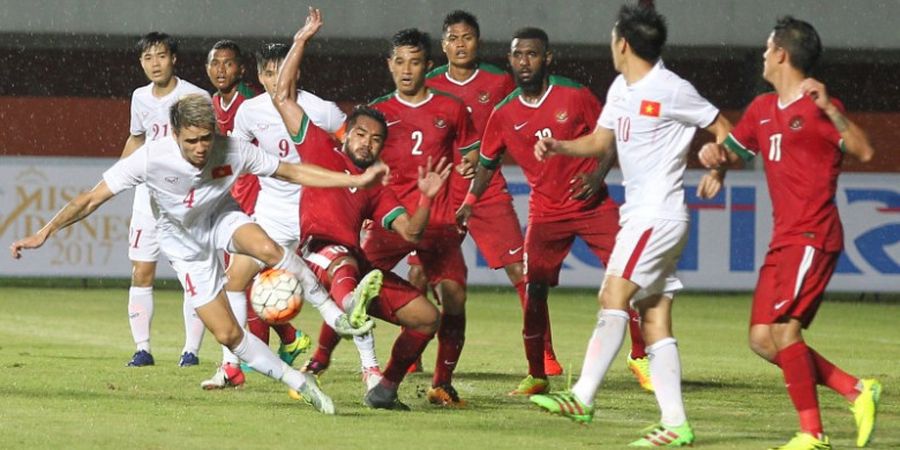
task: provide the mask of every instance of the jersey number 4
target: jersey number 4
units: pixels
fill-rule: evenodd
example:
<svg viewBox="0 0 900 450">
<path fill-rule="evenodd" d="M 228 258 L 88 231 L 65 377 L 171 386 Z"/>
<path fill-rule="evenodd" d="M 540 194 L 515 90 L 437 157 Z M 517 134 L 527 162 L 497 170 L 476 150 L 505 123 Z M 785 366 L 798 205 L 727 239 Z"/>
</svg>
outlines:
<svg viewBox="0 0 900 450">
<path fill-rule="evenodd" d="M 782 133 L 777 133 L 769 136 L 770 144 L 769 155 L 768 157 L 770 161 L 777 162 L 781 161 L 782 149 L 781 151 Z"/>
<path fill-rule="evenodd" d="M 183 200 L 183 202 L 186 206 L 188 208 L 192 208 L 194 204 L 194 198 L 195 190 L 196 189 L 192 188 Z"/>
</svg>

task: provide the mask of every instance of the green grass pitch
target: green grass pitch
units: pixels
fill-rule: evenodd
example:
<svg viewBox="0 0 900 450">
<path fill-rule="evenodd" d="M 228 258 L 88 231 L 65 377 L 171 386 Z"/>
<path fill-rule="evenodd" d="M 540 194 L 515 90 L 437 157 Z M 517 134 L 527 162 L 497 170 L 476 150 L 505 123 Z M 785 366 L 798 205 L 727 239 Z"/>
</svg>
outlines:
<svg viewBox="0 0 900 450">
<path fill-rule="evenodd" d="M 242 390 L 203 392 L 198 383 L 213 373 L 222 351 L 207 332 L 197 368 L 176 367 L 183 340 L 180 291 L 157 290 L 152 339 L 156 367 L 124 368 L 133 350 L 127 321 L 125 289 L 70 289 L 0 287 L 0 448 L 372 448 L 451 449 L 624 447 L 645 426 L 659 419 L 654 396 L 641 390 L 625 367 L 626 342 L 598 395 L 595 421 L 586 427 L 538 411 L 523 398 L 506 396 L 525 374 L 519 305 L 513 290 L 474 290 L 469 297 L 466 347 L 455 375 L 455 386 L 470 405 L 465 410 L 442 410 L 429 406 L 424 399 L 437 346 L 433 342 L 425 353 L 426 373 L 408 376 L 399 395 L 413 410 L 407 413 L 369 410 L 361 404 L 364 389 L 359 377 L 355 348 L 347 341 L 338 348 L 331 368 L 321 377 L 322 388 L 334 398 L 339 415 L 328 417 L 289 399 L 284 386 L 253 373 Z M 764 448 L 788 441 L 798 426 L 779 371 L 752 354 L 745 344 L 750 294 L 738 294 L 683 294 L 676 299 L 674 325 L 682 356 L 686 407 L 700 448 Z M 900 303 L 826 302 L 806 337 L 812 347 L 851 373 L 880 379 L 885 387 L 873 448 L 900 448 L 900 409 L 895 393 L 900 385 Z M 597 308 L 594 291 L 558 290 L 551 292 L 551 312 L 556 351 L 568 374 L 579 370 Z M 844 399 L 822 387 L 819 392 L 826 431 L 837 448 L 853 447 L 855 429 Z M 384 365 L 397 328 L 380 322 L 377 329 L 378 352 Z M 295 322 L 316 337 L 320 318 L 308 307 Z M 552 388 L 566 387 L 566 375 L 551 380 Z"/>
</svg>

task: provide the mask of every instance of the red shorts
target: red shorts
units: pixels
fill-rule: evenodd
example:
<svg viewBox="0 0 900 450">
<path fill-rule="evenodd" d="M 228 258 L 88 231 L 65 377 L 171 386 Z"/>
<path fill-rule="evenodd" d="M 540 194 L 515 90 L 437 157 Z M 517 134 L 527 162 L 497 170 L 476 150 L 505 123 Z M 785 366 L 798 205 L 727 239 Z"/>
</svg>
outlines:
<svg viewBox="0 0 900 450">
<path fill-rule="evenodd" d="M 453 225 L 437 227 L 431 227 L 427 229 L 421 241 L 417 244 L 409 243 L 396 233 L 385 230 L 380 227 L 374 226 L 368 229 L 362 247 L 365 256 L 373 266 L 387 272 L 392 270 L 400 260 L 414 250 L 422 263 L 425 272 L 432 287 L 444 280 L 451 280 L 464 286 L 466 283 L 467 271 L 461 247 L 463 237 Z"/>
<path fill-rule="evenodd" d="M 368 310 L 369 314 L 391 323 L 400 324 L 394 313 L 421 295 L 413 286 L 392 272 L 385 271 L 380 296 L 373 300 Z M 361 275 L 367 273 L 374 267 L 356 252 L 342 245 L 332 244 L 325 241 L 312 241 L 307 248 L 308 252 L 305 259 L 311 269 L 325 288 L 330 290 L 330 278 L 327 270 L 333 261 L 343 257 L 351 257 L 356 261 Z"/>
<path fill-rule="evenodd" d="M 523 261 L 523 237 L 518 217 L 509 198 L 487 204 L 477 203 L 473 206 L 472 213 L 468 221 L 468 230 L 482 255 L 492 269 L 498 269 Z M 407 259 L 409 265 L 421 265 L 421 261 L 416 254 L 412 252 Z"/>
<path fill-rule="evenodd" d="M 255 210 L 256 203 L 260 189 L 259 181 L 257 176 L 249 173 L 239 176 L 231 190 L 231 194 L 245 213 L 252 216 Z"/>
<path fill-rule="evenodd" d="M 751 317 L 751 325 L 772 324 L 787 317 L 799 319 L 805 329 L 811 323 L 819 307 L 826 287 L 835 270 L 839 252 L 827 252 L 808 246 L 793 245 L 769 250 L 760 271 L 758 282 L 754 294 Z"/>
<path fill-rule="evenodd" d="M 558 285 L 559 274 L 563 261 L 568 254 L 576 236 L 581 238 L 598 258 L 606 265 L 612 251 L 619 228 L 619 214 L 617 209 L 596 208 L 579 217 L 568 219 L 564 221 L 540 223 L 529 223 L 524 241 L 525 281 L 547 284 L 551 286 Z"/>
</svg>

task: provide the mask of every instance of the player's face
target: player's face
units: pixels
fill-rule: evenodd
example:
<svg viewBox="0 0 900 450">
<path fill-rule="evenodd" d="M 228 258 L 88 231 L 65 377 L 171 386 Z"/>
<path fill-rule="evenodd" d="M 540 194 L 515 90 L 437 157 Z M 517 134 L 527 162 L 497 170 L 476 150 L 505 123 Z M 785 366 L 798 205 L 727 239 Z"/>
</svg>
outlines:
<svg viewBox="0 0 900 450">
<path fill-rule="evenodd" d="M 358 116 L 354 125 L 347 133 L 347 137 L 344 144 L 344 150 L 357 167 L 366 168 L 375 163 L 383 147 L 385 136 L 385 131 L 382 126 L 377 120 L 367 116 Z"/>
<path fill-rule="evenodd" d="M 430 67 L 430 62 L 426 61 L 425 54 L 423 50 L 417 47 L 409 46 L 403 46 L 399 47 L 395 47 L 391 56 L 388 60 L 388 66 L 392 76 L 397 91 L 404 95 L 412 96 L 421 93 L 425 88 L 425 76 L 427 71 Z"/>
<path fill-rule="evenodd" d="M 549 63 L 551 57 L 544 47 L 542 42 L 538 39 L 514 39 L 511 44 L 509 56 L 509 62 L 512 69 L 516 84 L 524 89 L 533 88 L 542 86 L 545 77 L 547 64 Z"/>
<path fill-rule="evenodd" d="M 184 159 L 194 166 L 200 168 L 204 166 L 209 159 L 214 139 L 214 134 L 213 130 L 194 126 L 188 126 L 175 131 L 174 136 L 181 150 Z"/>
<path fill-rule="evenodd" d="M 274 95 L 276 87 L 279 64 L 275 61 L 268 61 L 264 68 L 258 72 L 258 78 L 260 83 L 269 95 Z"/>
<path fill-rule="evenodd" d="M 464 23 L 457 23 L 447 27 L 442 43 L 442 48 L 447 57 L 450 64 L 459 67 L 471 67 L 476 63 L 479 41 L 474 28 Z"/>
<path fill-rule="evenodd" d="M 231 92 L 240 80 L 244 71 L 242 65 L 240 64 L 234 51 L 230 49 L 218 49 L 211 52 L 208 59 L 207 68 L 207 73 L 211 83 L 220 92 Z"/>
<path fill-rule="evenodd" d="M 763 69 L 763 78 L 770 82 L 779 62 L 784 56 L 784 50 L 776 45 L 773 40 L 774 32 L 768 37 L 767 42 L 766 49 L 763 55 L 764 64 Z"/>
<path fill-rule="evenodd" d="M 141 55 L 140 59 L 141 65 L 147 78 L 152 82 L 159 85 L 167 85 L 173 76 L 176 58 L 165 45 L 160 44 L 156 44 L 144 51 Z"/>
<path fill-rule="evenodd" d="M 621 72 L 622 61 L 624 52 L 625 40 L 620 38 L 617 34 L 615 28 L 611 32 L 611 40 L 610 45 L 612 58 L 615 70 Z"/>
</svg>

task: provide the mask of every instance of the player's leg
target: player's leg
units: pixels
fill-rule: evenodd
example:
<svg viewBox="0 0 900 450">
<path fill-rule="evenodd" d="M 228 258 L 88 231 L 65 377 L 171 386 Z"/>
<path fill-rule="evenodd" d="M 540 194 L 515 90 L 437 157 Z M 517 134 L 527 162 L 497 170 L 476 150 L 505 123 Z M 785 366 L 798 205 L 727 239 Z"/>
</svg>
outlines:
<svg viewBox="0 0 900 450">
<path fill-rule="evenodd" d="M 421 263 L 415 251 L 414 251 L 407 257 L 407 263 L 409 267 L 407 274 L 407 281 L 427 298 L 429 287 L 427 275 L 425 273 Z M 409 369 L 409 373 L 418 373 L 423 371 L 423 365 L 420 357 Z"/>
<path fill-rule="evenodd" d="M 156 265 L 159 255 L 159 245 L 156 235 L 156 220 L 152 217 L 141 212 L 133 207 L 132 219 L 129 228 L 129 258 L 132 263 L 132 273 L 128 304 L 129 323 L 136 349 L 128 366 L 137 367 L 155 364 L 150 343 L 150 332 L 154 309 L 153 287 L 155 278 Z"/>
</svg>

